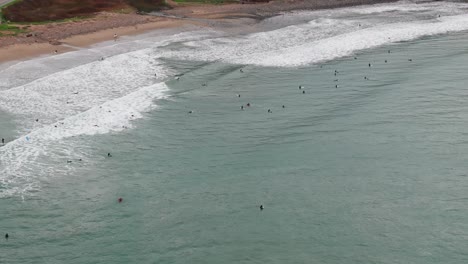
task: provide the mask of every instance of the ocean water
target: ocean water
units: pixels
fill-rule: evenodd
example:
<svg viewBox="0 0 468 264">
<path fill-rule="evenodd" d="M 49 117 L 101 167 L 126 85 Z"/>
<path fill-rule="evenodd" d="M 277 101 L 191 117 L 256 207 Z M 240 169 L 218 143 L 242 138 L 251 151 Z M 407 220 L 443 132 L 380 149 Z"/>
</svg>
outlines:
<svg viewBox="0 0 468 264">
<path fill-rule="evenodd" d="M 7 139 L 0 153 L 0 263 L 360 263 L 466 263 L 468 259 L 468 91 L 466 85 L 468 81 L 468 3 L 404 1 L 390 4 L 315 11 L 285 13 L 248 26 L 246 30 L 195 28 L 159 31 L 69 53 L 0 66 L 0 137 Z"/>
</svg>

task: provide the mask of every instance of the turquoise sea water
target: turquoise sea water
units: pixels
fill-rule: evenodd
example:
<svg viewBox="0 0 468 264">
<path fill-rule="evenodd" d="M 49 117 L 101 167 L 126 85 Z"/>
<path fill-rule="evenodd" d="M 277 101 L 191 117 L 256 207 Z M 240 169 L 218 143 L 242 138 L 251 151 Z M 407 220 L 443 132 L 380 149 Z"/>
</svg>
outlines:
<svg viewBox="0 0 468 264">
<path fill-rule="evenodd" d="M 10 141 L 1 149 L 0 202 L 0 232 L 10 234 L 9 240 L 0 239 L 0 263 L 464 263 L 468 260 L 467 165 L 467 83 L 468 38 L 464 30 L 443 34 L 421 33 L 422 29 L 446 26 L 443 21 L 427 27 L 429 14 L 438 14 L 443 10 L 464 20 L 465 5 L 448 3 L 417 4 L 405 2 L 388 5 L 290 14 L 278 21 L 263 21 L 296 26 L 244 36 L 225 36 L 217 32 L 190 31 L 173 36 L 175 40 L 157 44 L 160 36 L 129 40 L 119 46 L 103 46 L 79 54 L 82 60 L 109 53 L 104 62 L 78 63 L 73 54 L 41 59 L 12 66 L 2 72 L 0 132 Z M 357 48 L 348 54 L 349 46 L 363 46 L 341 40 L 372 39 L 368 34 L 387 29 L 385 40 L 393 27 L 415 28 L 416 38 L 403 41 L 390 41 L 365 49 Z M 283 35 L 294 30 L 321 31 L 313 47 L 322 47 L 319 55 L 301 41 L 297 43 Z M 33 76 L 28 79 L 15 69 L 30 71 Z M 67 69 L 53 67 L 69 61 Z M 355 29 L 358 22 L 364 28 L 370 19 L 368 29 Z M 317 59 L 329 51 L 330 59 Z M 272 41 L 268 44 L 259 43 L 263 37 Z M 298 19 L 312 22 L 293 24 Z M 285 54 L 284 60 L 270 59 Z M 331 18 L 316 21 L 317 16 Z"/>
</svg>

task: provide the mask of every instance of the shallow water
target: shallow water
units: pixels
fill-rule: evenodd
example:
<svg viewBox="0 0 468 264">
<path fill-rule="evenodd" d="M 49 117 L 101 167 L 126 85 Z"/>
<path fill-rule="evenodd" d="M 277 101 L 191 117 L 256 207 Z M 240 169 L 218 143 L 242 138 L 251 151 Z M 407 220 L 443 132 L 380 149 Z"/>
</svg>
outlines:
<svg viewBox="0 0 468 264">
<path fill-rule="evenodd" d="M 277 29 L 237 37 L 201 29 L 186 31 L 172 37 L 148 36 L 115 46 L 120 52 L 99 63 L 93 55 L 113 46 L 97 47 L 93 50 L 17 64 L 2 71 L 0 100 L 3 111 L 0 132 L 18 138 L 0 149 L 0 213 L 0 231 L 10 233 L 9 241 L 1 240 L 0 263 L 281 263 L 465 263 L 467 259 L 467 142 L 466 69 L 468 38 L 463 30 L 441 35 L 456 19 L 458 28 L 463 29 L 466 5 L 441 2 L 420 4 L 405 3 L 288 14 L 260 23 L 258 29 L 275 24 Z M 367 41 L 379 30 L 393 34 L 395 40 Z M 393 29 L 392 22 L 408 29 L 400 36 Z M 35 72 L 28 75 L 16 69 Z M 315 36 L 303 32 L 318 32 Z M 445 14 L 436 22 L 439 13 Z"/>
</svg>

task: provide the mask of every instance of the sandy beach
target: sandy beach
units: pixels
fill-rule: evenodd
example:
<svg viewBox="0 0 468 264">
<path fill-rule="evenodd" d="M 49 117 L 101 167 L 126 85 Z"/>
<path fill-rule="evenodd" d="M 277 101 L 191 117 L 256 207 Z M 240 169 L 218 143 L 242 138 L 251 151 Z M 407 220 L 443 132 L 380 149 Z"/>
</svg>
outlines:
<svg viewBox="0 0 468 264">
<path fill-rule="evenodd" d="M 127 14 L 104 12 L 98 14 L 91 18 L 77 21 L 22 26 L 28 29 L 28 33 L 16 36 L 0 38 L 0 63 L 15 60 L 22 60 L 41 55 L 67 52 L 74 49 L 73 47 L 86 47 L 100 42 L 113 40 L 115 34 L 120 36 L 141 34 L 152 30 L 177 27 L 189 24 L 209 27 L 222 21 L 242 25 L 246 18 L 256 21 L 273 16 L 281 12 L 286 12 L 296 10 L 308 10 L 340 7 L 388 2 L 392 2 L 396 0 L 317 0 L 312 1 L 300 0 L 291 0 L 287 1 L 272 1 L 268 3 L 246 4 L 209 5 L 191 4 L 178 4 L 174 2 L 170 2 L 172 9 L 153 15 Z"/>
<path fill-rule="evenodd" d="M 151 21 L 145 23 L 98 30 L 92 32 L 79 34 L 71 34 L 68 37 L 55 39 L 52 41 L 40 41 L 33 43 L 18 41 L 18 42 L 3 46 L 0 49 L 0 63 L 9 61 L 26 59 L 41 55 L 58 53 L 61 53 L 74 50 L 74 47 L 80 48 L 87 47 L 94 44 L 115 39 L 114 38 L 114 34 L 121 36 L 135 35 L 158 29 L 177 27 L 183 25 L 186 21 L 171 19 L 167 19 L 151 18 Z"/>
</svg>

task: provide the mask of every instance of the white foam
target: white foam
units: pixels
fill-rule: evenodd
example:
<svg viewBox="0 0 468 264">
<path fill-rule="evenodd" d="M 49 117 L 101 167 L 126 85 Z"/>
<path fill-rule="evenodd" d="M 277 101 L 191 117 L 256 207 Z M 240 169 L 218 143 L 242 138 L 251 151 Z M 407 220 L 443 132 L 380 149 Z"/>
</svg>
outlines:
<svg viewBox="0 0 468 264">
<path fill-rule="evenodd" d="M 92 107 L 122 96 L 140 87 L 147 86 L 168 76 L 169 72 L 160 62 L 150 56 L 150 50 L 143 50 L 111 57 L 102 61 L 97 61 L 53 74 L 24 85 L 0 92 L 0 107 L 4 110 L 22 116 L 26 121 L 22 123 L 25 128 L 38 127 L 34 120 L 39 119 L 41 124 L 49 124 L 69 116 L 75 115 Z"/>
<path fill-rule="evenodd" d="M 89 155 L 89 151 L 80 152 L 75 144 L 80 144 L 79 149 L 86 148 L 86 138 L 77 143 L 74 137 L 122 131 L 133 127 L 132 120 L 143 118 L 143 113 L 155 107 L 154 101 L 166 97 L 168 87 L 161 82 L 174 74 L 159 59 L 160 47 L 173 42 L 200 38 L 214 33 L 208 31 L 198 32 L 182 33 L 164 37 L 158 36 L 159 41 L 152 42 L 150 37 L 144 40 L 136 40 L 132 43 L 119 43 L 118 48 L 109 46 L 97 47 L 92 50 L 84 50 L 47 58 L 42 58 L 10 66 L 1 72 L 0 99 L 0 108 L 13 114 L 20 126 L 22 136 L 0 148 L 0 197 L 19 194 L 30 194 L 40 188 L 40 182 L 50 177 L 72 173 L 74 166 L 66 160 L 76 161 Z M 103 61 L 98 60 L 97 53 L 108 54 Z M 77 62 L 80 56 L 85 57 L 84 61 Z M 32 76 L 24 75 L 28 70 L 32 72 Z M 127 51 L 116 55 L 115 50 Z M 72 63 L 67 63 L 66 58 L 72 59 Z M 95 58 L 90 61 L 90 56 Z"/>
<path fill-rule="evenodd" d="M 466 3 L 446 2 L 439 2 L 417 1 L 401 1 L 391 4 L 382 4 L 367 6 L 363 8 L 358 6 L 347 9 L 341 9 L 346 12 L 350 11 L 353 13 L 365 15 L 370 14 L 392 13 L 419 12 L 437 12 L 438 14 L 445 13 L 450 14 L 459 13 L 460 9 L 468 7 Z"/>
<path fill-rule="evenodd" d="M 139 89 L 136 91 L 119 98 L 106 102 L 102 105 L 96 106 L 84 112 L 69 117 L 46 127 L 36 130 L 28 135 L 32 141 L 37 138 L 43 140 L 55 140 L 82 135 L 104 134 L 113 131 L 120 131 L 132 127 L 131 121 L 142 117 L 142 113 L 150 110 L 154 107 L 153 100 L 164 98 L 168 88 L 164 83 L 159 83 Z"/>
<path fill-rule="evenodd" d="M 435 15 L 432 19 L 416 20 L 405 22 L 395 22 L 394 18 L 380 21 L 359 28 L 359 22 L 353 19 L 316 19 L 308 23 L 267 32 L 256 33 L 240 38 L 221 38 L 213 40 L 194 41 L 186 43 L 188 50 L 170 53 L 165 56 L 188 60 L 205 61 L 223 61 L 229 63 L 258 65 L 262 66 L 291 67 L 316 63 L 349 55 L 357 51 L 376 47 L 391 43 L 411 40 L 426 36 L 441 34 L 458 31 L 468 30 L 468 14 L 452 16 L 443 16 L 437 19 Z"/>
<path fill-rule="evenodd" d="M 112 41 L 98 44 L 88 49 L 82 49 L 75 51 L 36 58 L 31 60 L 1 65 L 0 72 L 0 91 L 27 84 L 33 82 L 38 79 L 46 77 L 55 73 L 59 74 L 66 73 L 66 71 L 80 66 L 84 68 L 88 67 L 88 64 L 93 65 L 99 58 L 104 57 L 111 60 L 115 57 L 119 57 L 125 59 L 126 55 L 130 55 L 134 52 L 137 53 L 146 50 L 147 55 L 155 57 L 152 50 L 169 44 L 173 42 L 200 39 L 214 34 L 214 32 L 209 30 L 199 30 L 172 34 L 171 31 L 167 32 L 163 30 L 158 31 L 135 37 L 123 37 L 117 42 Z"/>
<path fill-rule="evenodd" d="M 77 136 L 103 134 L 115 131 L 121 131 L 132 127 L 132 120 L 142 118 L 144 113 L 156 107 L 153 100 L 165 98 L 168 88 L 164 83 L 158 83 L 137 90 L 122 97 L 112 100 L 83 112 L 66 118 L 58 122 L 42 127 L 7 144 L 0 149 L 0 162 L 2 166 L 0 182 L 0 197 L 16 194 L 22 194 L 39 189 L 39 177 L 46 175 L 53 175 L 63 170 L 69 170 L 73 168 L 65 164 L 66 160 L 71 159 L 76 160 L 81 157 L 74 153 L 74 146 L 69 144 L 66 139 Z M 46 155 L 49 164 L 43 164 L 40 159 Z"/>
<path fill-rule="evenodd" d="M 142 117 L 142 112 L 150 108 L 154 99 L 161 97 L 168 88 L 160 81 L 168 77 L 170 72 L 157 59 L 153 58 L 151 48 L 106 58 L 104 61 L 97 61 L 54 73 L 20 86 L 11 88 L 0 92 L 0 107 L 18 117 L 23 135 L 0 149 L 0 196 L 28 193 L 38 188 L 40 180 L 49 176 L 72 171 L 73 166 L 67 166 L 64 159 L 80 158 L 73 155 L 74 144 L 67 139 L 74 136 L 100 134 L 132 127 L 131 120 Z"/>
<path fill-rule="evenodd" d="M 458 31 L 468 30 L 468 15 L 459 15 L 461 16 L 446 17 L 437 22 L 429 23 L 399 23 L 383 25 L 343 34 L 277 50 L 270 50 L 258 53 L 253 56 L 232 57 L 227 59 L 230 63 L 251 64 L 266 66 L 297 66 L 325 61 L 349 55 L 357 51 L 376 47 L 395 42 L 407 41 L 426 36 L 441 34 Z"/>
</svg>

